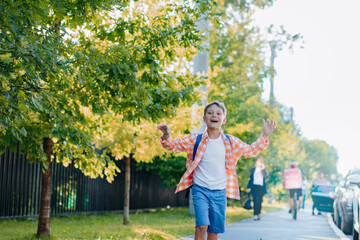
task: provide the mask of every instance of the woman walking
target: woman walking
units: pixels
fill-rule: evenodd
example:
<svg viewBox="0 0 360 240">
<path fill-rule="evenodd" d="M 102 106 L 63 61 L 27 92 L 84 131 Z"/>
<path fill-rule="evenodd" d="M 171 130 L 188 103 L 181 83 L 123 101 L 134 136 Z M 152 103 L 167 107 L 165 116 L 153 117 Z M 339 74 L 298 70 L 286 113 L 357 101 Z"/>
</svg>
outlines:
<svg viewBox="0 0 360 240">
<path fill-rule="evenodd" d="M 265 166 L 263 158 L 259 157 L 257 160 L 254 168 L 252 168 L 247 188 L 247 192 L 251 192 L 252 198 L 253 200 L 254 220 L 260 220 L 260 216 L 262 205 L 263 195 L 267 193 L 266 183 L 265 181 L 267 177 L 268 179 L 269 174 Z"/>
</svg>

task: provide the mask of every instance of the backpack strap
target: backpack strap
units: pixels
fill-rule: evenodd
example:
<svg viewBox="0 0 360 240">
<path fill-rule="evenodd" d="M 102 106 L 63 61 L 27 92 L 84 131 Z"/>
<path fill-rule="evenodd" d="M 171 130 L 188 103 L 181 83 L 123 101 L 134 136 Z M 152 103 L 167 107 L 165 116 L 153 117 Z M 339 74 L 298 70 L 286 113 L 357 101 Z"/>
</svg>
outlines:
<svg viewBox="0 0 360 240">
<path fill-rule="evenodd" d="M 230 135 L 225 134 L 225 135 L 229 141 L 230 143 L 231 146 L 231 140 L 229 136 Z"/>
<path fill-rule="evenodd" d="M 196 140 L 193 152 L 193 156 L 192 160 L 194 161 L 198 147 L 200 143 L 202 138 L 202 134 L 198 134 Z M 225 134 L 225 135 L 229 141 L 230 143 L 231 146 L 231 140 L 229 136 L 230 135 Z"/>
<path fill-rule="evenodd" d="M 202 134 L 198 134 L 196 140 L 193 152 L 193 156 L 192 160 L 194 161 L 198 147 L 202 138 Z"/>
</svg>

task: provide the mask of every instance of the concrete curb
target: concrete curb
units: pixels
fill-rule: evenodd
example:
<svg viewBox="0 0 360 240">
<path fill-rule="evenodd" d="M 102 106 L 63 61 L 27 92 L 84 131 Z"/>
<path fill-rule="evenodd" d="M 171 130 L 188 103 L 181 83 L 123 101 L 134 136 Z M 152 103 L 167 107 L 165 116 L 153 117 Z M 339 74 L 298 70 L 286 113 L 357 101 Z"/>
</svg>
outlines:
<svg viewBox="0 0 360 240">
<path fill-rule="evenodd" d="M 350 239 L 337 227 L 333 221 L 332 217 L 330 213 L 327 213 L 327 219 L 328 223 L 337 236 L 341 239 L 339 240 L 352 240 Z"/>
</svg>

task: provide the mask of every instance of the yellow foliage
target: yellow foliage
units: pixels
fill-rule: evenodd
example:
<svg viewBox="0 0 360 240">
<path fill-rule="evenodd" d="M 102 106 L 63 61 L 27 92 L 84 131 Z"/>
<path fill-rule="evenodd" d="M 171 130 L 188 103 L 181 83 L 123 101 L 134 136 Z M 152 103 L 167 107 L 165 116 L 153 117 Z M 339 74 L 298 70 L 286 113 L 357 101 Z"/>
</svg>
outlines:
<svg viewBox="0 0 360 240">
<path fill-rule="evenodd" d="M 254 122 L 251 122 L 247 124 L 240 123 L 228 128 L 227 129 L 227 133 L 234 135 L 241 135 L 245 132 L 249 132 L 253 130 L 255 125 Z"/>
<path fill-rule="evenodd" d="M 13 59 L 11 57 L 11 53 L 7 53 L 7 54 L 0 55 L 0 61 L 1 61 L 6 64 L 9 64 Z"/>
<path fill-rule="evenodd" d="M 194 110 L 190 107 L 182 107 L 177 109 L 177 115 L 171 119 L 165 120 L 160 122 L 142 121 L 136 124 L 125 121 L 122 116 L 107 115 L 102 117 L 102 127 L 103 131 L 101 135 L 97 136 L 96 145 L 99 148 L 108 148 L 116 160 L 121 160 L 124 156 L 128 156 L 132 153 L 134 153 L 134 158 L 138 161 L 147 162 L 151 162 L 154 157 L 158 155 L 162 155 L 165 151 L 160 144 L 160 139 L 161 133 L 156 127 L 161 123 L 167 123 L 171 129 L 171 133 L 174 138 L 181 137 L 190 133 L 193 127 L 198 127 L 201 109 Z"/>
</svg>

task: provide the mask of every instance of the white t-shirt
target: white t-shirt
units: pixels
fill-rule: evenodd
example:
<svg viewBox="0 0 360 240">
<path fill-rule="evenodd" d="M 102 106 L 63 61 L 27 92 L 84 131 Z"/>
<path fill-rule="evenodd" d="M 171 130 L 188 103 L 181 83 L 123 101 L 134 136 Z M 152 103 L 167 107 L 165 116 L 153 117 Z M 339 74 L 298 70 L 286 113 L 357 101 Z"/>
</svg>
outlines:
<svg viewBox="0 0 360 240">
<path fill-rule="evenodd" d="M 262 187 L 263 183 L 263 175 L 261 173 L 262 170 L 260 168 L 256 167 L 255 169 L 254 176 L 253 184 L 256 185 L 261 185 Z"/>
<path fill-rule="evenodd" d="M 225 163 L 225 153 L 226 155 L 225 146 L 223 140 L 220 135 L 218 139 L 209 139 L 206 150 L 204 154 L 203 158 L 197 167 L 194 171 L 193 178 L 194 183 L 203 187 L 213 190 L 226 189 L 227 177 Z"/>
</svg>

